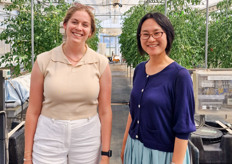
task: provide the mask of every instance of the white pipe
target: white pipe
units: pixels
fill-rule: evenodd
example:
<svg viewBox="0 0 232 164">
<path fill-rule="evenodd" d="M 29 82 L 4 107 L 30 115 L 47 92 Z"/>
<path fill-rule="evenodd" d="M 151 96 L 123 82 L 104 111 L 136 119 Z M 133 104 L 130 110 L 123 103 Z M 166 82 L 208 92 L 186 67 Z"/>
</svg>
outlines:
<svg viewBox="0 0 232 164">
<path fill-rule="evenodd" d="M 165 0 L 165 16 L 167 16 L 167 0 Z"/>
<path fill-rule="evenodd" d="M 205 67 L 207 70 L 207 66 L 208 54 L 208 21 L 209 17 L 208 8 L 208 0 L 206 0 L 206 29 L 205 44 Z"/>
<path fill-rule="evenodd" d="M 33 68 L 34 62 L 34 12 L 33 8 L 34 4 L 33 5 L 33 0 L 31 0 L 31 54 L 32 66 Z"/>
</svg>

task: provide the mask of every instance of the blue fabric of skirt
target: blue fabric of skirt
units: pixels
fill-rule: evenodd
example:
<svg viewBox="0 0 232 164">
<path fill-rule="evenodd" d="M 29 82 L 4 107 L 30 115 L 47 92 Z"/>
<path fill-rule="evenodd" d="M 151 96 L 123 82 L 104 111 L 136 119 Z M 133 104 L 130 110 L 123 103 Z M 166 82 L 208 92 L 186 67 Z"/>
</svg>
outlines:
<svg viewBox="0 0 232 164">
<path fill-rule="evenodd" d="M 134 139 L 131 138 L 129 134 L 127 140 L 127 141 L 124 153 L 124 164 L 170 164 L 172 160 L 173 153 L 171 152 L 165 152 L 151 149 L 144 146 L 143 143 L 138 140 Z M 187 149 L 185 157 L 183 164 L 190 164 L 190 161 L 189 150 Z"/>
</svg>

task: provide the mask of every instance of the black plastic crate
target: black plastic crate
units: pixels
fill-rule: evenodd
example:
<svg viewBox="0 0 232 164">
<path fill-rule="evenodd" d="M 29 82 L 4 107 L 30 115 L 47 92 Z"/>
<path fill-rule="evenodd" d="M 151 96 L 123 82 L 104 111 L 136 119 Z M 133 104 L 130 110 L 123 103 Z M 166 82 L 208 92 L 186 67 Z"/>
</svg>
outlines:
<svg viewBox="0 0 232 164">
<path fill-rule="evenodd" d="M 201 128 L 196 131 L 196 133 L 192 133 L 191 135 L 191 139 L 190 139 L 194 145 L 198 148 L 199 152 L 199 163 L 202 164 L 232 164 L 232 135 L 226 134 L 220 131 L 220 130 L 204 127 L 202 127 L 206 133 L 203 133 L 199 130 L 203 130 Z M 195 158 L 193 158 L 193 164 L 197 163 L 197 162 Z M 192 155 L 193 154 L 195 152 L 191 151 Z M 207 135 L 207 128 L 209 133 Z"/>
<path fill-rule="evenodd" d="M 9 164 L 23 164 L 24 152 L 24 140 L 25 142 L 24 135 L 24 127 L 21 128 L 12 135 L 9 139 Z"/>
</svg>

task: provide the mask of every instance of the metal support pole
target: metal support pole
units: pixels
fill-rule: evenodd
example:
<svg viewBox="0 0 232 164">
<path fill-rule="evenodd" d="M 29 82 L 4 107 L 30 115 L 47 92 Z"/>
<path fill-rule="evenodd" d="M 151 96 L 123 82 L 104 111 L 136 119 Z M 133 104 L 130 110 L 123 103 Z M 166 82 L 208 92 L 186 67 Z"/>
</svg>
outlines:
<svg viewBox="0 0 232 164">
<path fill-rule="evenodd" d="M 6 154 L 7 156 L 6 149 L 6 116 L 4 112 L 5 112 L 5 80 L 3 76 L 3 70 L 0 70 L 0 164 L 6 164 Z"/>
<path fill-rule="evenodd" d="M 129 77 L 128 72 L 128 63 L 127 66 L 127 77 Z"/>
<path fill-rule="evenodd" d="M 165 0 L 165 16 L 167 16 L 167 0 Z"/>
<path fill-rule="evenodd" d="M 192 158 L 194 158 L 195 164 L 199 164 L 200 155 L 199 152 L 198 148 L 190 141 L 192 140 L 188 140 L 189 145 L 191 149 L 193 149 L 194 154 L 192 154 Z"/>
<path fill-rule="evenodd" d="M 208 8 L 208 0 L 206 0 L 206 29 L 205 44 L 205 67 L 207 70 L 207 66 L 208 54 L 208 21 L 209 17 Z"/>
<path fill-rule="evenodd" d="M 32 66 L 33 68 L 34 62 L 34 9 L 33 8 L 34 4 L 33 1 L 35 0 L 31 0 L 31 54 Z"/>
</svg>

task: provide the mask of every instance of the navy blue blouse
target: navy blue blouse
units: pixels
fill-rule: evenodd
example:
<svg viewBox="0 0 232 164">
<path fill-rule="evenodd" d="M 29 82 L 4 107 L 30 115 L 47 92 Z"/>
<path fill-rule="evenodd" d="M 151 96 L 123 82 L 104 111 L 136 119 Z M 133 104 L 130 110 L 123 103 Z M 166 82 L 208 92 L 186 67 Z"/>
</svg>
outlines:
<svg viewBox="0 0 232 164">
<path fill-rule="evenodd" d="M 175 137 L 187 140 L 191 132 L 195 131 L 194 116 L 195 106 L 192 82 L 190 75 L 187 69 L 174 62 L 167 66 L 159 73 L 152 75 L 147 75 L 145 69 L 146 62 L 141 62 L 136 68 L 134 72 L 133 83 L 133 87 L 130 98 L 130 112 L 132 119 L 132 121 L 129 132 L 131 138 L 140 140 L 144 145 L 146 147 L 160 151 L 173 152 Z"/>
</svg>

